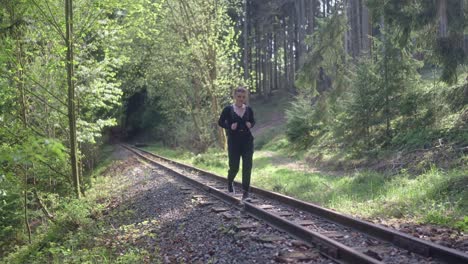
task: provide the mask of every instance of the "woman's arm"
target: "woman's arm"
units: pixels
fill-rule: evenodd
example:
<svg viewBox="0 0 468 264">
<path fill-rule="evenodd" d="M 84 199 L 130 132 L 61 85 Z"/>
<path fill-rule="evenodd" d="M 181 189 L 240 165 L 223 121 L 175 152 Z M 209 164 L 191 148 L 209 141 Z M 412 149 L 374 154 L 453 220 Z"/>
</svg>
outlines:
<svg viewBox="0 0 468 264">
<path fill-rule="evenodd" d="M 225 107 L 222 112 L 218 121 L 218 125 L 223 128 L 228 129 L 230 128 L 229 119 L 229 111 L 228 107 Z"/>
<path fill-rule="evenodd" d="M 248 109 L 250 112 L 249 117 L 248 115 L 249 119 L 248 122 L 250 122 L 251 126 L 250 128 L 253 128 L 255 124 L 254 114 L 252 109 L 250 106 Z"/>
</svg>

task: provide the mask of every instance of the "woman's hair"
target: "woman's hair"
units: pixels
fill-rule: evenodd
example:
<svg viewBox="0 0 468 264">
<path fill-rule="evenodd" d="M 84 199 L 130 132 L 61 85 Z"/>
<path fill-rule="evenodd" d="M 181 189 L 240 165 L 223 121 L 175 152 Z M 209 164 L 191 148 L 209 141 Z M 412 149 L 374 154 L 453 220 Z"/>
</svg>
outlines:
<svg viewBox="0 0 468 264">
<path fill-rule="evenodd" d="M 233 96 L 235 96 L 236 93 L 246 93 L 248 96 L 248 91 L 245 87 L 241 86 L 240 86 L 236 88 L 235 88 L 233 92 Z"/>
<path fill-rule="evenodd" d="M 245 104 L 248 104 L 249 100 L 249 93 L 248 89 L 242 86 L 238 86 L 238 87 L 233 89 L 233 92 L 232 97 L 235 99 L 236 94 L 239 93 L 244 93 L 246 95 Z"/>
</svg>

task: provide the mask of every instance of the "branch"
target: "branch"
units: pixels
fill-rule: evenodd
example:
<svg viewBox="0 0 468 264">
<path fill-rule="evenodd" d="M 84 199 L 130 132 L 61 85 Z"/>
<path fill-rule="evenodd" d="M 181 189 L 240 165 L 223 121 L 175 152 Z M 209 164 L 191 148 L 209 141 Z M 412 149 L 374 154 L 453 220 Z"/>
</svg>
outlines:
<svg viewBox="0 0 468 264">
<path fill-rule="evenodd" d="M 43 89 L 45 91 L 51 96 L 59 102 L 65 106 L 67 106 L 68 105 L 64 102 L 54 94 L 47 89 L 46 87 L 41 84 L 31 76 L 27 74 L 23 74 L 29 79 L 39 87 Z"/>
<path fill-rule="evenodd" d="M 51 222 L 56 223 L 56 219 L 55 218 L 48 210 L 43 203 L 38 194 L 36 189 L 33 189 L 33 192 L 36 199 L 41 209 L 44 214 Z"/>
<path fill-rule="evenodd" d="M 51 15 L 52 19 L 50 19 L 50 18 L 46 13 L 39 5 L 35 0 L 31 0 L 33 4 L 37 7 L 42 15 L 46 20 L 48 22 L 54 27 L 57 32 L 65 42 L 66 40 L 64 33 L 60 28 L 60 27 L 55 19 L 55 17 L 52 13 L 47 1 L 46 2 L 47 7 Z"/>
<path fill-rule="evenodd" d="M 69 177 L 69 175 L 67 175 L 57 170 L 51 166 L 51 165 L 44 161 L 38 159 L 39 162 L 47 167 L 54 172 L 68 179 Z"/>
<path fill-rule="evenodd" d="M 43 103 L 51 108 L 55 110 L 61 114 L 65 116 L 69 116 L 68 115 L 59 109 L 49 104 L 42 98 L 30 90 L 26 88 L 24 88 L 26 91 L 38 99 Z"/>
<path fill-rule="evenodd" d="M 19 142 L 23 140 L 23 138 L 19 138 L 17 133 L 12 132 L 9 128 L 8 126 L 2 125 L 3 129 L 9 133 L 14 138 L 16 138 L 16 141 L 12 143 L 15 144 L 19 144 Z M 36 130 L 34 127 L 28 125 L 27 128 L 31 129 L 34 133 L 41 137 L 45 137 L 45 135 Z"/>
<path fill-rule="evenodd" d="M 48 11 L 49 9 L 50 16 L 52 17 L 53 21 L 54 22 L 59 33 L 65 41 L 65 35 L 61 29 L 58 23 L 55 18 L 55 16 L 52 12 L 48 3 L 48 0 L 45 1 Z"/>
<path fill-rule="evenodd" d="M 94 22 L 98 20 L 100 16 L 105 12 L 101 11 L 99 12 L 98 12 L 96 16 L 93 19 L 92 15 L 88 16 L 86 20 L 83 24 L 83 25 L 80 29 L 78 34 L 75 36 L 81 36 L 85 30 L 88 30 L 94 23 Z M 92 8 L 89 8 L 89 10 L 92 10 Z"/>
<path fill-rule="evenodd" d="M 10 130 L 8 126 L 2 125 L 3 129 L 11 135 L 14 140 L 15 138 L 15 141 L 10 143 L 9 146 L 14 146 L 12 145 L 20 144 L 20 142 L 24 139 L 19 137 L 18 138 L 18 134 L 11 131 Z M 2 139 L 2 142 L 6 141 L 5 140 L 4 136 Z"/>
</svg>

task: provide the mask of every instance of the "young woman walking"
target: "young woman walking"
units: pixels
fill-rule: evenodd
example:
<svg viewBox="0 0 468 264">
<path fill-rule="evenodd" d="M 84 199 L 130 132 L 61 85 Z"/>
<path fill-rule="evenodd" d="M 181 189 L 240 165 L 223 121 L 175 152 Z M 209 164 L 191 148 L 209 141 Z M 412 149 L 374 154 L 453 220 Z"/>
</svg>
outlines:
<svg viewBox="0 0 468 264">
<path fill-rule="evenodd" d="M 252 165 L 252 160 L 254 148 L 253 143 L 253 137 L 250 129 L 255 125 L 254 114 L 252 108 L 246 104 L 248 93 L 247 89 L 243 87 L 239 87 L 234 90 L 234 103 L 224 108 L 221 114 L 218 122 L 219 126 L 225 128 L 227 132 L 228 144 L 229 169 L 228 172 L 228 192 L 234 192 L 233 181 L 239 169 L 240 157 L 242 157 L 243 168 L 242 173 L 243 199 L 247 199 L 249 195 L 250 181 Z"/>
</svg>

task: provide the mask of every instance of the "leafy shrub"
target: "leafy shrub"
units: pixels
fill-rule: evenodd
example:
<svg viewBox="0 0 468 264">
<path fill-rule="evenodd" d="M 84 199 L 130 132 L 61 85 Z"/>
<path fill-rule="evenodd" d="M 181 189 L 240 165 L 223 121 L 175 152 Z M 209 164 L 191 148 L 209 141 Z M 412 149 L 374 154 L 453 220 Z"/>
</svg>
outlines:
<svg viewBox="0 0 468 264">
<path fill-rule="evenodd" d="M 23 206 L 21 202 L 21 191 L 17 185 L 13 183 L 14 179 L 13 175 L 4 175 L 0 173 L 0 253 L 1 251 L 0 258 L 6 252 L 10 250 L 12 246 L 19 242 L 15 238 L 23 226 L 23 221 L 21 209 Z"/>
<path fill-rule="evenodd" d="M 89 225 L 92 221 L 91 217 L 91 205 L 79 200 L 74 199 L 69 202 L 64 204 L 58 212 L 57 219 L 62 225 L 67 227 L 72 230 L 81 227 Z"/>
<path fill-rule="evenodd" d="M 312 106 L 310 101 L 302 97 L 297 97 L 295 101 L 292 103 L 290 108 L 286 110 L 286 116 L 287 120 L 286 127 L 286 134 L 289 141 L 299 148 L 306 148 L 311 145 L 314 139 L 320 132 L 320 123 L 314 123 L 314 114 L 315 110 Z"/>
<path fill-rule="evenodd" d="M 455 223 L 455 227 L 465 232 L 467 232 L 468 230 L 468 216 L 466 216 L 462 219 L 464 220 L 461 220 Z"/>
</svg>

